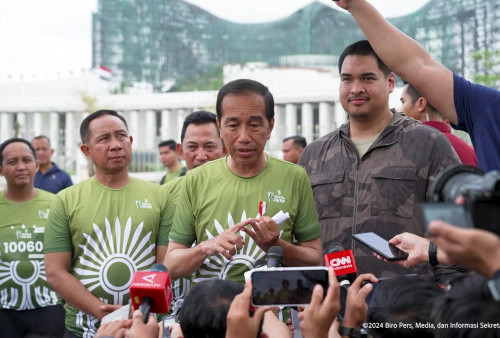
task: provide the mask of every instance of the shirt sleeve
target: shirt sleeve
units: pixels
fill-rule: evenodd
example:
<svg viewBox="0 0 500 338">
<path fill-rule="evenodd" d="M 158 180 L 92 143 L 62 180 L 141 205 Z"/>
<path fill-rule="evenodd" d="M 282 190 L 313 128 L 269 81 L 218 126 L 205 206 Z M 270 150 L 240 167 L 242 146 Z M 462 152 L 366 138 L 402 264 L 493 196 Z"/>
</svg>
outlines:
<svg viewBox="0 0 500 338">
<path fill-rule="evenodd" d="M 45 228 L 44 241 L 44 253 L 53 252 L 72 252 L 71 239 L 71 233 L 70 233 L 68 217 L 66 213 L 63 201 L 59 195 L 56 195 L 51 206 L 49 213 L 49 217 Z"/>
<path fill-rule="evenodd" d="M 298 211 L 293 230 L 294 235 L 298 242 L 305 242 L 320 237 L 320 231 L 319 222 L 315 207 L 311 185 L 305 170 L 301 167 L 297 190 L 301 192 L 299 198 L 300 198 Z"/>
<path fill-rule="evenodd" d="M 174 218 L 172 228 L 170 232 L 169 239 L 183 245 L 190 246 L 196 241 L 195 219 L 192 201 L 191 198 L 192 194 L 191 187 L 191 177 L 188 173 L 180 184 L 178 199 L 176 205 Z"/>
</svg>

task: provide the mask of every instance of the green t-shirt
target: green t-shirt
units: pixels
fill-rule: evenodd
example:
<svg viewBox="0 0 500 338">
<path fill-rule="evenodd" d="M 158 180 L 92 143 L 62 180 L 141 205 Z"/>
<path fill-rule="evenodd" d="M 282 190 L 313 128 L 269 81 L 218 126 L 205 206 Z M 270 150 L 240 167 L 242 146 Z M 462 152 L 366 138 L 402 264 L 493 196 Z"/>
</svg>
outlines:
<svg viewBox="0 0 500 338">
<path fill-rule="evenodd" d="M 174 180 L 179 177 L 184 170 L 186 170 L 186 168 L 184 166 L 180 165 L 175 170 L 171 172 L 166 172 L 168 173 L 164 176 L 162 184 L 165 184 Z"/>
<path fill-rule="evenodd" d="M 0 195 L 0 309 L 29 310 L 58 304 L 59 298 L 46 281 L 43 251 L 43 238 L 50 207 L 55 195 L 37 188 L 36 196 L 25 202 L 14 202 L 7 199 L 1 190 Z"/>
<path fill-rule="evenodd" d="M 171 196 L 173 203 L 176 204 L 178 199 L 179 193 L 181 189 L 182 183 L 185 176 L 180 176 L 182 177 L 177 177 L 177 178 L 166 183 L 162 186 L 165 190 L 167 194 Z"/>
<path fill-rule="evenodd" d="M 171 199 L 159 185 L 132 178 L 127 185 L 119 189 L 113 189 L 103 185 L 92 178 L 59 192 L 55 199 L 50 212 L 45 239 L 45 252 L 58 252 L 71 251 L 71 262 L 70 273 L 76 278 L 96 297 L 110 304 L 125 304 L 130 300 L 129 287 L 135 271 L 149 269 L 156 261 L 156 245 L 168 245 L 168 236 L 173 216 Z M 94 336 L 98 320 L 68 304 L 66 311 L 66 328 L 78 336 Z"/>
<path fill-rule="evenodd" d="M 169 239 L 190 247 L 194 241 L 198 243 L 215 237 L 230 227 L 244 220 L 258 216 L 259 202 L 264 200 L 267 204 L 265 215 L 272 217 L 281 210 L 290 214 L 290 218 L 279 226 L 281 239 L 292 242 L 292 234 L 299 243 L 320 237 L 319 221 L 317 217 L 310 183 L 305 170 L 300 166 L 268 156 L 268 161 L 264 169 L 253 177 L 246 178 L 236 175 L 227 167 L 227 157 L 207 163 L 195 170 L 188 171 L 179 196 L 173 224 Z M 244 280 L 244 272 L 254 267 L 255 261 L 265 256 L 265 252 L 248 236 L 244 232 L 240 232 L 246 244 L 230 261 L 220 254 L 207 258 L 195 274 L 194 283 L 213 278 L 219 278 L 240 281 Z"/>
</svg>

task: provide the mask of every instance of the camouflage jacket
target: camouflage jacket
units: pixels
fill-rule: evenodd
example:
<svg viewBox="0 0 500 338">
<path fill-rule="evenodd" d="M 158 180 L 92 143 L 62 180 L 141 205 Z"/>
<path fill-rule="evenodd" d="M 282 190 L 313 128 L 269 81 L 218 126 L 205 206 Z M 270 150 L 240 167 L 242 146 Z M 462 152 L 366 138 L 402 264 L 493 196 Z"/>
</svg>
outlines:
<svg viewBox="0 0 500 338">
<path fill-rule="evenodd" d="M 431 181 L 431 177 L 448 166 L 460 164 L 458 157 L 444 134 L 400 113 L 393 112 L 394 116 L 388 125 L 374 142 L 363 157 L 359 158 L 358 151 L 349 136 L 349 122 L 332 132 L 313 142 L 304 149 L 299 162 L 307 171 L 311 183 L 321 228 L 321 239 L 323 244 L 333 240 L 354 251 L 358 272 L 371 272 L 379 276 L 413 273 L 428 273 L 427 268 L 407 269 L 378 260 L 374 257 L 372 252 L 351 238 L 352 234 L 364 232 L 374 232 L 387 239 L 406 231 L 420 235 L 424 233 L 423 226 L 417 221 L 418 203 L 425 201 Z"/>
</svg>

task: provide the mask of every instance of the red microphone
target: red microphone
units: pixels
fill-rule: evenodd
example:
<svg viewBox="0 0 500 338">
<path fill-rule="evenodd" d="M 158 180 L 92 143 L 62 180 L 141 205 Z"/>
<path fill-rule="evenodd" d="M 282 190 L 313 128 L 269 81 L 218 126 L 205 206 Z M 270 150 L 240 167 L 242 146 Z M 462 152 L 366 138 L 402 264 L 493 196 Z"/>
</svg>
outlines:
<svg viewBox="0 0 500 338">
<path fill-rule="evenodd" d="M 130 294 L 134 310 L 140 309 L 143 314 L 143 319 L 144 323 L 147 323 L 150 312 L 159 313 L 168 313 L 173 296 L 171 286 L 169 275 L 166 267 L 161 264 L 154 264 L 150 270 L 141 271 L 137 271 L 134 275 L 130 288 Z"/>
<path fill-rule="evenodd" d="M 349 286 L 356 279 L 357 275 L 357 269 L 352 251 L 350 250 L 344 250 L 341 244 L 335 242 L 326 243 L 324 250 L 325 256 L 324 254 L 325 265 L 333 267 L 336 275 L 341 285 Z"/>
</svg>

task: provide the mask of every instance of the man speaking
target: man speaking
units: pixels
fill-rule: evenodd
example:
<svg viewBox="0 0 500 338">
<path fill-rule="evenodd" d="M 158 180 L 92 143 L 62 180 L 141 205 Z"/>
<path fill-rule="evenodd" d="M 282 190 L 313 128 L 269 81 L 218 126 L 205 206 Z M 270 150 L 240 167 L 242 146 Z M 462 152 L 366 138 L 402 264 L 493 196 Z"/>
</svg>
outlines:
<svg viewBox="0 0 500 338">
<path fill-rule="evenodd" d="M 271 157 L 264 153 L 264 148 L 274 126 L 274 100 L 267 87 L 253 80 L 239 79 L 222 86 L 218 94 L 216 106 L 217 114 L 217 125 L 220 130 L 222 139 L 229 153 L 226 157 L 208 163 L 187 173 L 179 197 L 173 225 L 171 230 L 169 247 L 165 262 L 173 279 L 195 273 L 194 283 L 213 278 L 218 278 L 244 281 L 243 273 L 253 267 L 256 260 L 263 257 L 270 247 L 278 245 L 284 249 L 283 264 L 288 265 L 320 265 L 322 261 L 318 218 L 315 212 L 311 188 L 305 171 L 299 166 Z M 278 226 L 272 217 L 280 211 L 287 212 L 290 217 Z M 292 236 L 298 241 L 292 245 Z M 196 241 L 196 246 L 190 247 Z"/>
</svg>

